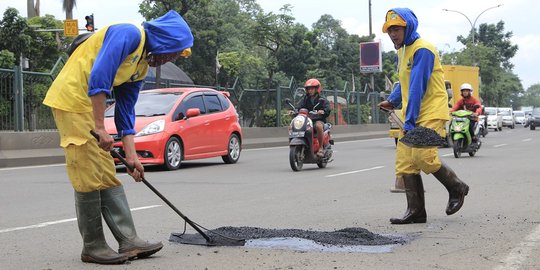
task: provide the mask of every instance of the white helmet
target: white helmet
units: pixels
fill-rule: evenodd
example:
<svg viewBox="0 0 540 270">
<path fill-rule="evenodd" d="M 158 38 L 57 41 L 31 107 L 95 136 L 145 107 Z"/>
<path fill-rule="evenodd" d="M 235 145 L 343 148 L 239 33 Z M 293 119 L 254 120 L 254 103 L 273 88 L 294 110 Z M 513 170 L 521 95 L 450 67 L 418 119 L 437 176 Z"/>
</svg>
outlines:
<svg viewBox="0 0 540 270">
<path fill-rule="evenodd" d="M 471 84 L 467 83 L 463 83 L 460 87 L 460 91 L 465 90 L 470 90 L 471 94 L 473 93 L 473 86 L 472 88 Z"/>
</svg>

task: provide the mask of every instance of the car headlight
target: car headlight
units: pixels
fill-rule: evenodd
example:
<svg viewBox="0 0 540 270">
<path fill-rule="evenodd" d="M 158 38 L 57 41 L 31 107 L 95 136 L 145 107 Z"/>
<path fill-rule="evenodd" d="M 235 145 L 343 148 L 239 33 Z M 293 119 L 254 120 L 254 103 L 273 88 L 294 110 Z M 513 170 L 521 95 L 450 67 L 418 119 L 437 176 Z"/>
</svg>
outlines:
<svg viewBox="0 0 540 270">
<path fill-rule="evenodd" d="M 158 133 L 163 131 L 164 129 L 165 124 L 165 120 L 158 120 L 151 123 L 146 126 L 139 132 L 134 136 L 143 136 Z"/>
</svg>

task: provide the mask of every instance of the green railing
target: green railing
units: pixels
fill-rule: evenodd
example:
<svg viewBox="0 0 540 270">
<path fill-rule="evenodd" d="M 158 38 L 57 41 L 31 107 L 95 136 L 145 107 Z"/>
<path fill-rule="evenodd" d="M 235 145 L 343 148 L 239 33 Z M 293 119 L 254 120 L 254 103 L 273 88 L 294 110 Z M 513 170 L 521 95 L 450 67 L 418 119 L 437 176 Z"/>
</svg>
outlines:
<svg viewBox="0 0 540 270">
<path fill-rule="evenodd" d="M 22 71 L 19 66 L 12 69 L 0 69 L 0 131 L 27 131 L 56 129 L 50 108 L 42 104 L 46 91 L 65 62 L 60 58 L 52 70 L 48 73 Z M 228 91 L 238 113 L 242 127 L 258 127 L 285 126 L 289 124 L 290 118 L 286 113 L 290 108 L 284 101 L 289 98 L 295 105 L 303 94 L 302 89 L 293 78 L 285 85 L 279 85 L 271 89 L 247 89 L 243 87 L 240 79 L 236 79 L 230 87 L 209 86 L 180 84 L 167 80 L 161 80 L 159 88 L 180 87 L 202 87 L 215 89 L 221 91 Z M 384 97 L 377 92 L 368 92 L 364 86 L 363 91 L 353 91 L 345 85 L 343 89 L 323 90 L 323 95 L 331 102 L 332 113 L 328 120 L 333 124 L 342 125 L 351 125 L 373 123 L 387 123 L 387 117 L 376 108 L 376 104 Z M 142 89 L 153 89 L 158 87 L 154 81 L 146 81 Z"/>
<path fill-rule="evenodd" d="M 11 70 L 5 69 L 0 69 L 0 131 L 27 131 L 55 129 L 54 122 L 50 108 L 42 105 L 42 101 L 46 93 L 54 78 L 65 62 L 62 58 L 59 58 L 52 70 L 48 73 L 44 73 L 24 71 L 18 66 Z"/>
</svg>

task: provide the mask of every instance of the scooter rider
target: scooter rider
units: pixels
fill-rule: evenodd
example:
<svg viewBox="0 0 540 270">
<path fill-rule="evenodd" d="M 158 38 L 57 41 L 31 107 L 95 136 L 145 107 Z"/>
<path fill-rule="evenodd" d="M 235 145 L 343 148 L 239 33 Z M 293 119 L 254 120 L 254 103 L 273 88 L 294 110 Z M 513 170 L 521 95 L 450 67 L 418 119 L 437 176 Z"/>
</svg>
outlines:
<svg viewBox="0 0 540 270">
<path fill-rule="evenodd" d="M 324 155 L 323 136 L 323 131 L 324 123 L 326 123 L 326 119 L 330 114 L 331 109 L 329 103 L 325 98 L 321 96 L 322 87 L 320 81 L 314 78 L 310 78 L 305 82 L 304 87 L 306 94 L 299 102 L 296 108 L 299 110 L 303 108 L 312 111 L 317 104 L 319 104 L 316 109 L 317 115 L 310 114 L 309 117 L 313 122 L 316 133 L 317 139 L 319 143 L 319 148 L 317 154 L 320 158 Z"/>
<path fill-rule="evenodd" d="M 475 143 L 478 139 L 474 133 L 478 120 L 478 116 L 482 114 L 482 106 L 480 101 L 473 96 L 472 97 L 473 91 L 473 87 L 468 83 L 463 83 L 460 88 L 462 99 L 455 103 L 450 111 L 453 112 L 459 110 L 467 110 L 473 112 L 473 117 L 471 117 L 470 128 L 469 130 L 471 137 Z"/>
</svg>

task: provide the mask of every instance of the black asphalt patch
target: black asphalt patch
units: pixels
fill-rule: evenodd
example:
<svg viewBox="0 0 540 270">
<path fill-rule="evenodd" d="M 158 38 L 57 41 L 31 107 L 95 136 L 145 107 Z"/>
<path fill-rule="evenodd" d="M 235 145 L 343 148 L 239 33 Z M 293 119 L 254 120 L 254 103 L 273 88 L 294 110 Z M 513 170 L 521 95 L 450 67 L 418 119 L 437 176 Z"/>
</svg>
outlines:
<svg viewBox="0 0 540 270">
<path fill-rule="evenodd" d="M 410 240 L 402 236 L 387 236 L 373 233 L 363 228 L 353 227 L 329 232 L 295 229 L 269 229 L 253 227 L 232 227 L 228 226 L 206 231 L 211 238 L 220 238 L 246 239 L 246 246 L 263 247 L 273 248 L 275 246 L 279 248 L 283 248 L 282 246 L 275 244 L 287 242 L 288 247 L 296 250 L 295 245 L 302 246 L 300 250 L 317 250 L 340 251 L 339 248 L 345 248 L 341 251 L 358 252 L 376 252 L 378 246 L 382 246 L 387 247 L 401 245 L 406 243 Z M 169 241 L 181 243 L 185 243 L 182 238 L 190 239 L 199 236 L 193 235 L 172 233 Z M 303 239 L 313 241 L 317 246 L 307 244 Z M 389 252 L 388 248 L 380 249 L 380 252 Z M 369 247 L 367 248 L 354 248 L 354 246 L 361 247 Z M 256 240 L 254 245 L 249 243 Z M 189 244 L 191 240 L 186 241 Z"/>
</svg>

